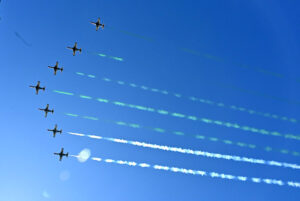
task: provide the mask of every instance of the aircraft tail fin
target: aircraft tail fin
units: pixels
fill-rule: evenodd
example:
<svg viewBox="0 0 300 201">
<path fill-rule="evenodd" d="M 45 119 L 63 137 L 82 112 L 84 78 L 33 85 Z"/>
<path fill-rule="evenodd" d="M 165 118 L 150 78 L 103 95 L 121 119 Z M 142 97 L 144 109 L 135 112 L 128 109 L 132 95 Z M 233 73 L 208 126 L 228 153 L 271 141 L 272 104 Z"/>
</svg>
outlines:
<svg viewBox="0 0 300 201">
<path fill-rule="evenodd" d="M 66 156 L 67 158 L 69 154 L 69 153 L 67 151 Z"/>
<path fill-rule="evenodd" d="M 80 48 L 79 50 L 81 54 L 82 50 L 82 49 Z"/>
<path fill-rule="evenodd" d="M 59 70 L 62 72 L 63 72 L 63 67 Z"/>
<path fill-rule="evenodd" d="M 54 110 L 51 110 L 52 115 L 54 112 Z"/>
</svg>

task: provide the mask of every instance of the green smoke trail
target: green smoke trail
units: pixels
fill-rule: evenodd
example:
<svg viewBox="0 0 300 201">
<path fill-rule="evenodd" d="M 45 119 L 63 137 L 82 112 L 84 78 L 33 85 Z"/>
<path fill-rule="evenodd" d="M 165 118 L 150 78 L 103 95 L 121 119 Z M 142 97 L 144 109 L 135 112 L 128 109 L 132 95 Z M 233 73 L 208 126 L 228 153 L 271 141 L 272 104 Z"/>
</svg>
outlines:
<svg viewBox="0 0 300 201">
<path fill-rule="evenodd" d="M 247 113 L 253 115 L 257 115 L 268 118 L 276 119 L 293 123 L 299 123 L 299 121 L 294 118 L 290 118 L 285 116 L 281 116 L 281 115 L 262 112 L 247 108 L 233 105 L 228 105 L 224 103 L 201 98 L 199 98 L 192 96 L 184 96 L 180 94 L 176 93 L 169 92 L 165 90 L 149 87 L 143 85 L 139 85 L 134 83 L 129 83 L 122 81 L 116 81 L 109 78 L 100 78 L 100 80 L 110 83 L 112 83 L 120 85 L 127 86 L 138 89 L 146 91 L 148 91 L 165 95 L 169 95 L 178 98 L 184 98 L 194 102 L 202 103 L 212 105 L 219 107 Z M 96 78 L 96 76 L 94 75 L 87 74 L 80 72 L 76 72 L 77 75 L 90 77 L 91 78 Z"/>
<path fill-rule="evenodd" d="M 245 126 L 237 124 L 238 123 L 224 122 L 219 120 L 215 120 L 202 117 L 198 117 L 190 115 L 187 115 L 175 112 L 171 112 L 166 110 L 159 109 L 155 109 L 150 107 L 143 106 L 132 104 L 125 103 L 118 101 L 112 101 L 107 99 L 101 98 L 96 98 L 97 101 L 103 103 L 110 103 L 119 106 L 123 107 L 127 107 L 140 110 L 142 111 L 155 112 L 158 114 L 172 116 L 178 118 L 186 119 L 194 121 L 199 121 L 203 123 L 210 124 L 212 124 L 229 128 L 233 128 L 241 130 L 259 134 L 266 135 L 281 137 L 283 137 L 287 139 L 300 140 L 300 136 L 293 134 L 286 134 L 280 133 L 276 131 L 270 131 L 253 127 Z M 94 99 L 92 97 L 84 95 L 80 95 L 79 97 L 86 99 L 87 96 L 89 100 L 90 99 Z M 56 90 L 52 91 L 56 93 Z"/>
<path fill-rule="evenodd" d="M 53 91 L 53 92 L 66 95 L 72 95 L 73 96 L 75 94 L 71 93 L 62 91 L 54 90 Z"/>
<path fill-rule="evenodd" d="M 110 56 L 108 57 L 118 61 L 123 61 L 123 58 L 119 57 Z"/>
<path fill-rule="evenodd" d="M 276 78 L 285 79 L 291 79 L 287 75 L 269 70 L 259 67 L 251 66 L 235 62 L 229 62 L 222 58 L 213 55 L 188 48 L 185 48 L 174 45 L 173 47 L 179 50 L 199 57 L 204 58 L 215 61 L 221 63 L 230 64 L 235 67 L 243 69 L 248 69 L 253 71 L 259 73 Z M 142 35 L 127 31 L 118 29 L 111 26 L 108 27 L 108 28 L 130 36 L 154 43 L 154 42 L 159 43 L 159 41 L 153 39 Z M 294 80 L 298 83 L 299 83 L 298 79 Z"/>
<path fill-rule="evenodd" d="M 260 147 L 254 144 L 250 144 L 242 142 L 237 142 L 226 139 L 222 139 L 215 137 L 207 136 L 196 134 L 189 134 L 185 133 L 182 131 L 170 131 L 162 128 L 152 127 L 142 125 L 135 123 L 130 123 L 122 121 L 114 121 L 106 119 L 89 116 L 83 116 L 76 114 L 69 113 L 65 113 L 65 115 L 73 117 L 78 117 L 84 119 L 93 120 L 95 121 L 100 120 L 104 122 L 112 124 L 126 127 L 136 129 L 144 129 L 152 131 L 158 133 L 162 134 L 163 133 L 171 134 L 179 136 L 184 136 L 193 137 L 194 139 L 208 141 L 217 143 L 221 143 L 227 145 L 232 145 L 244 148 L 255 149 L 260 149 L 266 151 L 266 152 L 275 151 L 278 153 L 285 154 L 289 154 L 293 156 L 300 156 L 300 153 L 295 151 L 291 151 L 284 149 L 275 149 L 271 147 L 268 146 L 264 147 Z"/>
<path fill-rule="evenodd" d="M 297 105 L 298 106 L 300 105 L 300 101 L 296 100 L 291 100 L 284 98 L 271 95 L 255 91 L 241 88 L 230 84 L 224 83 L 218 83 L 224 88 L 228 88 L 233 89 L 237 91 L 238 91 L 252 95 L 258 96 L 261 97 L 278 101 L 286 103 L 293 105 Z"/>
<path fill-rule="evenodd" d="M 187 48 L 179 48 L 183 51 L 192 54 L 196 56 L 200 56 L 200 57 L 212 60 L 223 63 L 229 63 L 234 66 L 245 69 L 253 70 L 260 73 L 271 76 L 279 78 L 284 78 L 285 76 L 285 75 L 275 72 L 263 68 L 255 67 L 238 63 L 234 62 L 228 62 L 221 58 L 216 56 L 205 53 L 202 53 L 198 51 Z"/>
<path fill-rule="evenodd" d="M 114 60 L 120 61 L 124 61 L 123 58 L 120 57 L 110 56 L 104 54 L 98 53 L 97 55 L 102 57 L 106 57 Z"/>
<path fill-rule="evenodd" d="M 99 53 L 87 51 L 88 54 L 91 54 L 106 58 L 112 59 L 118 61 L 124 61 L 124 59 L 120 57 L 112 56 L 101 53 Z"/>
</svg>

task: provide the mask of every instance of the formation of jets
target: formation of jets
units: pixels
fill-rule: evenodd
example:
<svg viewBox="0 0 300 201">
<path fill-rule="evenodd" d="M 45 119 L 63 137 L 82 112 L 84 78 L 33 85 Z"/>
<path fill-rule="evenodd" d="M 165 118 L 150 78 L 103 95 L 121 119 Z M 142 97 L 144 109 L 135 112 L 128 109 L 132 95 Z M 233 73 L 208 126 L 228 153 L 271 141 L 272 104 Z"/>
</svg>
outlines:
<svg viewBox="0 0 300 201">
<path fill-rule="evenodd" d="M 36 96 L 37 95 L 39 94 L 39 90 L 41 90 L 45 91 L 46 88 L 40 86 L 40 81 L 38 81 L 36 86 L 31 85 L 28 87 L 33 88 L 34 88 L 36 92 Z M 57 71 L 59 71 L 63 72 L 63 67 L 59 67 L 58 65 L 59 63 L 58 60 L 54 66 L 49 66 L 47 67 L 53 69 L 55 76 L 57 73 Z M 69 47 L 69 45 L 67 48 L 72 50 L 73 52 L 73 56 L 75 56 L 77 51 L 80 53 L 82 52 L 82 49 L 77 47 L 77 43 L 76 41 L 73 47 Z M 46 118 L 49 112 L 53 114 L 54 113 L 54 109 L 49 109 L 49 104 L 47 104 L 45 108 L 37 108 L 40 110 L 45 112 L 45 116 Z M 53 133 L 53 137 L 55 138 L 57 133 L 62 134 L 62 129 L 58 130 L 57 125 L 56 123 L 54 129 L 46 129 L 49 131 Z M 59 161 L 61 161 L 64 156 L 67 157 L 68 157 L 69 153 L 64 153 L 64 148 L 61 148 L 61 151 L 58 153 L 54 153 L 54 155 L 58 155 L 59 157 Z M 96 26 L 96 30 L 97 32 L 100 26 L 103 30 L 105 25 L 100 22 L 100 18 L 97 18 L 99 19 L 95 22 L 89 22 L 92 24 Z"/>
</svg>

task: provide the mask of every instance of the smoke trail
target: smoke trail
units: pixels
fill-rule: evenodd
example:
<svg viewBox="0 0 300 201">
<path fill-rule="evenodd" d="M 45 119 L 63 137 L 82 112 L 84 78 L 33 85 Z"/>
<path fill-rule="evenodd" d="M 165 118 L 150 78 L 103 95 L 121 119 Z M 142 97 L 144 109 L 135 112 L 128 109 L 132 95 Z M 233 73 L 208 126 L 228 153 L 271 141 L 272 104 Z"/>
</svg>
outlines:
<svg viewBox="0 0 300 201">
<path fill-rule="evenodd" d="M 252 182 L 257 184 L 260 183 L 271 185 L 283 186 L 287 186 L 296 188 L 300 188 L 300 182 L 290 181 L 285 182 L 281 180 L 276 179 L 264 178 L 255 177 L 237 176 L 229 174 L 219 173 L 215 172 L 211 172 L 200 170 L 195 170 L 183 168 L 167 166 L 159 165 L 156 164 L 154 165 L 146 163 L 142 163 L 131 161 L 119 160 L 109 159 L 105 159 L 97 157 L 93 157 L 90 159 L 99 162 L 112 163 L 121 165 L 125 165 L 133 167 L 152 168 L 150 169 L 159 170 L 169 171 L 171 172 L 197 176 L 204 176 L 212 178 L 216 178 L 230 180 L 235 180 L 243 182 Z M 74 157 L 78 156 L 72 155 L 70 156 Z"/>
<path fill-rule="evenodd" d="M 124 61 L 124 59 L 120 57 L 112 56 L 107 55 L 102 53 L 97 53 L 88 51 L 87 53 L 90 54 L 96 55 L 102 57 L 112 59 L 118 61 Z"/>
<path fill-rule="evenodd" d="M 221 63 L 230 64 L 234 66 L 235 67 L 243 69 L 248 69 L 253 71 L 257 73 L 259 73 L 276 78 L 285 79 L 291 79 L 287 75 L 269 70 L 268 70 L 264 68 L 251 66 L 235 62 L 229 62 L 222 58 L 206 53 L 201 52 L 193 49 L 180 47 L 176 45 L 173 45 L 173 47 L 179 50 L 199 57 L 204 58 L 215 61 Z M 159 41 L 153 39 L 145 36 L 140 35 L 135 33 L 122 30 L 109 26 L 111 29 L 130 36 L 141 39 L 146 40 L 153 43 L 154 42 L 158 43 Z M 295 81 L 299 83 L 299 82 L 300 81 L 296 80 Z"/>
<path fill-rule="evenodd" d="M 194 102 L 207 104 L 210 105 L 217 106 L 217 107 L 230 109 L 236 111 L 245 112 L 252 115 L 257 115 L 268 118 L 276 119 L 293 123 L 299 123 L 299 121 L 293 118 L 289 118 L 285 116 L 281 116 L 281 115 L 257 111 L 243 107 L 241 107 L 233 105 L 228 105 L 224 103 L 220 102 L 212 101 L 207 99 L 199 98 L 192 96 L 184 96 L 178 93 L 175 93 L 160 89 L 149 87 L 143 85 L 139 85 L 134 83 L 129 83 L 122 81 L 116 81 L 109 78 L 104 77 L 99 79 L 101 80 L 109 83 L 113 83 L 124 86 L 128 86 L 134 88 L 161 94 L 165 95 L 169 95 L 178 98 L 184 98 Z M 96 78 L 96 76 L 95 75 L 87 74 L 80 72 L 76 72 L 77 75 L 84 76 L 91 78 Z"/>
<path fill-rule="evenodd" d="M 300 136 L 295 134 L 285 134 L 275 131 L 270 131 L 253 127 L 240 125 L 236 123 L 226 122 L 222 122 L 224 121 L 210 119 L 203 117 L 198 117 L 190 115 L 174 112 L 169 111 L 161 109 L 155 109 L 150 107 L 120 102 L 118 101 L 114 101 L 102 98 L 96 98 L 93 100 L 96 100 L 101 103 L 110 103 L 114 105 L 136 109 L 143 111 L 152 112 L 162 115 L 170 116 L 183 119 L 200 122 L 208 124 L 210 124 L 231 128 L 237 129 L 249 132 L 265 135 L 275 136 L 279 137 L 283 137 L 287 139 L 300 140 Z M 90 100 L 92 97 L 88 96 Z M 82 96 L 81 94 L 80 97 Z"/>
<path fill-rule="evenodd" d="M 268 161 L 261 159 L 259 159 L 244 157 L 233 155 L 226 155 L 218 153 L 214 153 L 198 150 L 194 150 L 177 147 L 175 147 L 163 145 L 152 144 L 143 142 L 136 141 L 132 141 L 123 139 L 104 137 L 95 135 L 81 134 L 83 133 L 66 132 L 71 135 L 81 136 L 85 136 L 93 139 L 104 140 L 113 142 L 117 143 L 133 145 L 136 146 L 146 148 L 156 149 L 166 151 L 192 155 L 205 157 L 218 159 L 222 159 L 240 162 L 244 162 L 248 163 L 266 165 L 280 167 L 295 169 L 300 169 L 300 166 L 296 164 L 292 164 L 283 162 L 273 161 Z"/>
<path fill-rule="evenodd" d="M 107 123 L 112 123 L 121 126 L 125 126 L 131 128 L 135 128 L 146 129 L 159 133 L 167 133 L 179 136 L 191 136 L 198 140 L 207 140 L 211 142 L 218 142 L 222 143 L 226 145 L 233 145 L 245 148 L 249 148 L 253 149 L 258 148 L 258 146 L 254 144 L 250 144 L 242 142 L 235 142 L 231 140 L 226 139 L 222 139 L 215 137 L 200 135 L 199 134 L 195 135 L 191 134 L 187 134 L 181 131 L 167 131 L 166 129 L 154 127 L 144 126 L 139 124 L 133 123 L 129 123 L 121 121 L 113 121 L 105 119 L 100 119 L 103 121 Z M 265 147 L 261 149 L 267 152 L 273 151 L 277 151 L 282 154 L 290 154 L 294 156 L 300 156 L 300 153 L 295 151 L 291 151 L 284 149 L 277 150 L 269 146 Z M 65 114 L 65 115 L 73 117 L 79 117 L 84 119 L 95 120 L 100 120 L 99 118 L 88 116 L 81 116 L 76 114 L 66 113 Z"/>
<path fill-rule="evenodd" d="M 73 96 L 75 94 L 71 93 L 62 91 L 54 90 L 53 92 L 66 95 L 72 95 Z"/>
<path fill-rule="evenodd" d="M 234 62 L 228 62 L 232 64 L 231 65 L 241 68 L 246 69 L 253 70 L 260 73 L 271 76 L 279 78 L 284 78 L 285 76 L 285 75 L 262 68 L 255 67 L 242 64 Z M 219 57 L 205 53 L 202 53 L 198 51 L 187 48 L 179 48 L 183 51 L 192 54 L 196 56 L 200 56 L 200 57 L 212 60 L 223 63 L 228 63 L 223 59 Z"/>
</svg>

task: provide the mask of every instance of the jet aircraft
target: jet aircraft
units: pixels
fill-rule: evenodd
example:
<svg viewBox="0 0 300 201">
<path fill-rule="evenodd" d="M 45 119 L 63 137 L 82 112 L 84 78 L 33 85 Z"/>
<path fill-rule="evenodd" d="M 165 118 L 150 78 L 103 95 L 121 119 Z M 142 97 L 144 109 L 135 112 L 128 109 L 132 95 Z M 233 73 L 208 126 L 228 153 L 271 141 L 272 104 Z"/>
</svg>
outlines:
<svg viewBox="0 0 300 201">
<path fill-rule="evenodd" d="M 45 91 L 45 87 L 40 87 L 40 81 L 38 81 L 36 86 L 30 86 L 28 87 L 35 88 L 36 92 L 37 96 L 40 89 L 41 90 Z"/>
<path fill-rule="evenodd" d="M 100 22 L 100 18 L 98 18 L 97 22 L 89 22 L 92 24 L 96 26 L 96 30 L 97 32 L 100 26 L 103 30 L 104 28 L 104 24 L 101 24 Z"/>
<path fill-rule="evenodd" d="M 73 52 L 73 56 L 75 56 L 76 51 L 79 51 L 81 54 L 82 49 L 81 48 L 77 48 L 77 42 L 74 43 L 76 44 L 72 47 L 67 47 L 67 48 L 72 50 Z"/>
<path fill-rule="evenodd" d="M 62 147 L 61 152 L 57 153 L 54 153 L 54 155 L 59 155 L 59 161 L 61 161 L 63 157 L 64 156 L 68 157 L 68 153 L 69 155 L 68 151 L 67 153 L 64 153 L 64 147 L 63 149 Z"/>
<path fill-rule="evenodd" d="M 48 66 L 48 68 L 50 68 L 54 69 L 54 75 L 56 75 L 56 73 L 58 70 L 62 72 L 63 71 L 63 67 L 59 68 L 58 65 L 58 61 L 57 61 L 55 66 Z"/>
<path fill-rule="evenodd" d="M 47 130 L 53 132 L 53 136 L 55 139 L 56 133 L 60 133 L 61 134 L 62 133 L 62 129 L 60 130 L 57 129 L 57 125 L 56 123 L 54 129 L 49 129 Z"/>
<path fill-rule="evenodd" d="M 49 103 L 48 105 L 47 103 L 46 108 L 42 109 L 43 108 L 39 108 L 37 109 L 41 110 L 45 112 L 45 117 L 47 117 L 48 112 L 51 112 L 53 115 L 54 110 L 52 109 L 53 110 L 49 110 Z"/>
</svg>

